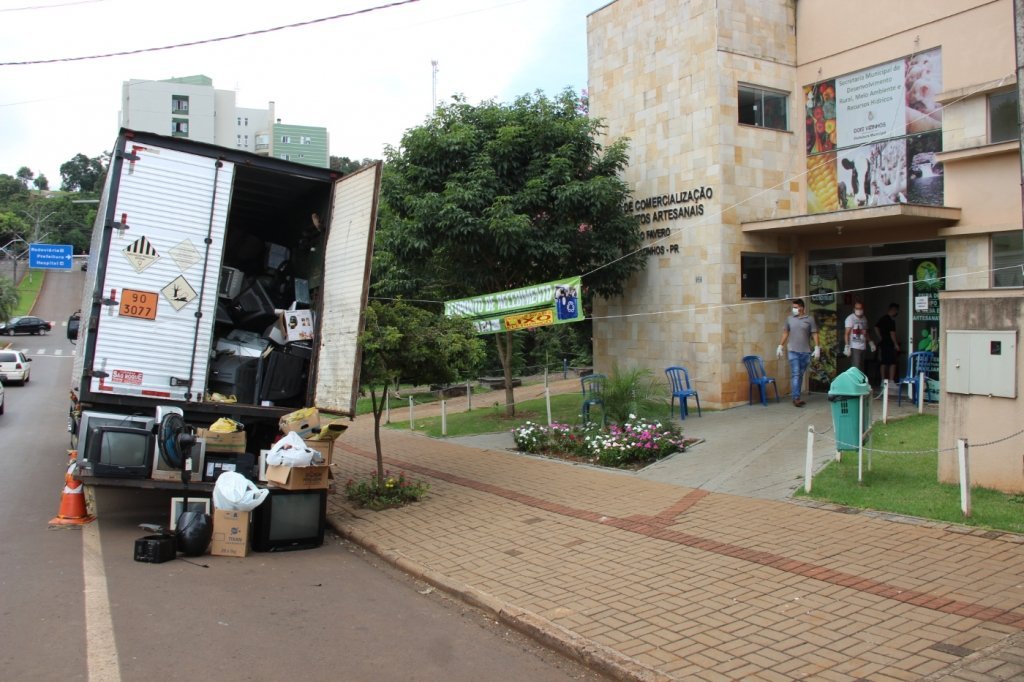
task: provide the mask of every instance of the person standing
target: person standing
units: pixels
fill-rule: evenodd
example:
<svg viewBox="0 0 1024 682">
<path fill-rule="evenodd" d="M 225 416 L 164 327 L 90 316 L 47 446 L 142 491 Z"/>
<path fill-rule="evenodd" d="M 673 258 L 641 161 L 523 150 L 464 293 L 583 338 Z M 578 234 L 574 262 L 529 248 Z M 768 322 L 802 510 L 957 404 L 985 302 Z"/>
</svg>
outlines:
<svg viewBox="0 0 1024 682">
<path fill-rule="evenodd" d="M 889 379 L 890 392 L 898 389 L 896 382 L 896 375 L 900 348 L 897 335 L 895 319 L 899 311 L 899 304 L 894 302 L 889 305 L 887 314 L 881 317 L 875 325 L 875 331 L 879 338 L 879 361 L 882 380 Z"/>
<path fill-rule="evenodd" d="M 782 358 L 784 346 L 788 349 L 788 357 L 790 365 L 791 387 L 791 396 L 794 406 L 803 407 L 806 403 L 801 397 L 803 379 L 812 358 L 816 359 L 820 358 L 819 332 L 814 318 L 806 314 L 803 300 L 798 298 L 792 301 L 792 314 L 786 320 L 782 337 L 776 353 L 777 358 Z M 812 352 L 810 343 L 813 337 L 814 348 Z"/>
<path fill-rule="evenodd" d="M 851 366 L 856 367 L 864 373 L 866 364 L 866 355 L 869 345 L 872 353 L 875 349 L 875 344 L 871 339 L 868 330 L 868 326 L 865 316 L 864 305 L 862 301 L 857 300 L 854 304 L 854 311 L 845 319 L 845 339 L 844 356 L 851 358 Z"/>
</svg>

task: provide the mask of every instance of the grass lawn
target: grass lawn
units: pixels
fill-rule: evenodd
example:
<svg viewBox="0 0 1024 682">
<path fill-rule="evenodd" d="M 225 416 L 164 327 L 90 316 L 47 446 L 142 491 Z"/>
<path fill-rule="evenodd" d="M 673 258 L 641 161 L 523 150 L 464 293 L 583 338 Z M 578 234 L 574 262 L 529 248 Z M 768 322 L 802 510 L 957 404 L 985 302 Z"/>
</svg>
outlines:
<svg viewBox="0 0 1024 682">
<path fill-rule="evenodd" d="M 399 410 L 407 410 L 401 414 L 407 415 L 408 399 L 411 396 L 416 404 L 439 402 L 441 398 L 428 390 L 422 390 L 410 393 L 414 387 L 410 385 L 404 385 L 400 387 L 401 399 L 392 399 L 390 406 L 393 414 Z M 372 414 L 372 399 L 368 396 L 357 398 L 356 415 Z M 473 396 L 483 393 L 492 393 L 490 389 L 479 387 L 472 387 Z"/>
<path fill-rule="evenodd" d="M 857 452 L 843 453 L 842 462 L 831 462 L 813 478 L 812 494 L 807 495 L 800 489 L 796 495 L 848 506 L 892 512 L 936 520 L 1024 533 L 1024 495 L 1012 495 L 988 489 L 971 488 L 972 518 L 965 519 L 960 510 L 960 490 L 956 484 L 940 484 L 937 480 L 937 453 L 907 455 L 874 452 L 871 471 L 867 471 L 867 453 L 864 464 L 864 484 L 857 483 Z M 934 415 L 915 415 L 885 424 L 875 422 L 873 447 L 880 450 L 901 451 L 917 451 L 937 448 L 938 418 Z"/>
<path fill-rule="evenodd" d="M 22 279 L 17 288 L 19 296 L 19 302 L 14 312 L 14 317 L 28 315 L 31 311 L 37 299 L 45 278 L 45 271 L 30 271 L 21 278 Z"/>
<path fill-rule="evenodd" d="M 544 398 L 525 401 L 517 405 L 515 418 L 506 418 L 503 401 L 505 392 L 501 390 L 502 402 L 496 409 L 493 399 L 488 406 L 482 404 L 469 412 L 452 413 L 447 415 L 447 428 L 449 437 L 481 434 L 507 431 L 528 421 L 546 424 L 547 417 Z M 572 424 L 579 421 L 580 395 L 576 392 L 551 396 L 552 417 L 555 421 Z M 431 437 L 441 437 L 441 417 L 437 416 L 420 419 L 416 419 L 416 429 L 424 432 Z M 408 428 L 408 422 L 392 423 L 389 428 Z M 392 414 L 395 415 L 396 406 L 392 404 Z M 405 418 L 408 412 L 402 412 L 400 417 Z"/>
</svg>

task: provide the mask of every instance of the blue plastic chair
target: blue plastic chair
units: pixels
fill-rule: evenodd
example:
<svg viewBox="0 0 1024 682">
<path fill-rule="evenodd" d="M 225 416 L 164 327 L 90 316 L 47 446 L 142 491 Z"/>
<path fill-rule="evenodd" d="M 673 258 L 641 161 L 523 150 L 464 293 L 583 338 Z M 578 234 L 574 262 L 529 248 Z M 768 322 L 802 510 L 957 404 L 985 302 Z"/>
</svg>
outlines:
<svg viewBox="0 0 1024 682">
<path fill-rule="evenodd" d="M 691 388 L 688 372 L 684 367 L 678 366 L 666 368 L 665 372 L 668 378 L 671 390 L 670 411 L 670 417 L 674 409 L 674 402 L 677 397 L 680 402 L 680 418 L 685 419 L 688 414 L 688 397 L 695 397 L 698 412 L 698 416 L 702 416 L 698 392 Z"/>
<path fill-rule="evenodd" d="M 934 353 L 930 351 L 917 351 L 912 353 L 908 356 L 907 371 L 906 376 L 900 378 L 897 382 L 899 388 L 898 395 L 898 405 L 901 405 L 904 384 L 911 386 L 911 397 L 916 403 L 919 377 L 919 373 L 923 372 L 927 375 L 934 367 Z"/>
<path fill-rule="evenodd" d="M 758 387 L 762 404 L 767 406 L 767 392 L 766 388 L 769 384 L 774 388 L 776 396 L 776 401 L 780 402 L 778 389 L 775 378 L 766 376 L 763 360 L 760 356 L 754 355 L 744 356 L 742 360 L 747 370 L 750 384 L 748 394 L 749 404 L 752 404 L 752 395 L 754 386 Z"/>
<path fill-rule="evenodd" d="M 602 426 L 606 425 L 606 418 L 603 397 L 603 393 L 606 379 L 606 375 L 600 374 L 592 374 L 581 378 L 581 386 L 583 397 L 581 412 L 584 423 L 589 423 L 590 419 L 590 408 L 595 405 L 600 406 L 602 415 Z"/>
</svg>

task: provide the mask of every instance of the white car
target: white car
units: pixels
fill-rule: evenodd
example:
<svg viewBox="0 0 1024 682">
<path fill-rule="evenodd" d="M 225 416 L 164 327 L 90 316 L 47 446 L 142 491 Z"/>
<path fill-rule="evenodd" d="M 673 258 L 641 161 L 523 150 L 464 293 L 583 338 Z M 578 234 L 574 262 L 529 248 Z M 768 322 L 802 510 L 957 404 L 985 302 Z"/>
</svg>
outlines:
<svg viewBox="0 0 1024 682">
<path fill-rule="evenodd" d="M 30 364 L 32 359 L 26 356 L 22 351 L 8 350 L 0 350 L 0 382 L 6 383 L 17 382 L 21 384 L 27 384 L 30 380 Z"/>
</svg>

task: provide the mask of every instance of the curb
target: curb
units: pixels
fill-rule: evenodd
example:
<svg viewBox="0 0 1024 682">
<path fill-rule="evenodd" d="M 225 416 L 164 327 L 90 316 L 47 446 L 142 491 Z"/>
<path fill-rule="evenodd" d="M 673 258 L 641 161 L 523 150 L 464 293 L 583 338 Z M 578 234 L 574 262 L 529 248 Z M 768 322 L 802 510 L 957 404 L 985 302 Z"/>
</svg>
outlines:
<svg viewBox="0 0 1024 682">
<path fill-rule="evenodd" d="M 536 614 L 511 604 L 425 567 L 393 550 L 382 547 L 364 533 L 348 527 L 328 516 L 327 522 L 339 535 L 369 551 L 405 573 L 422 580 L 471 606 L 488 612 L 498 621 L 528 636 L 543 645 L 578 661 L 596 671 L 620 680 L 632 682 L 666 682 L 674 678 L 657 671 L 622 653 L 577 634 Z"/>
</svg>

